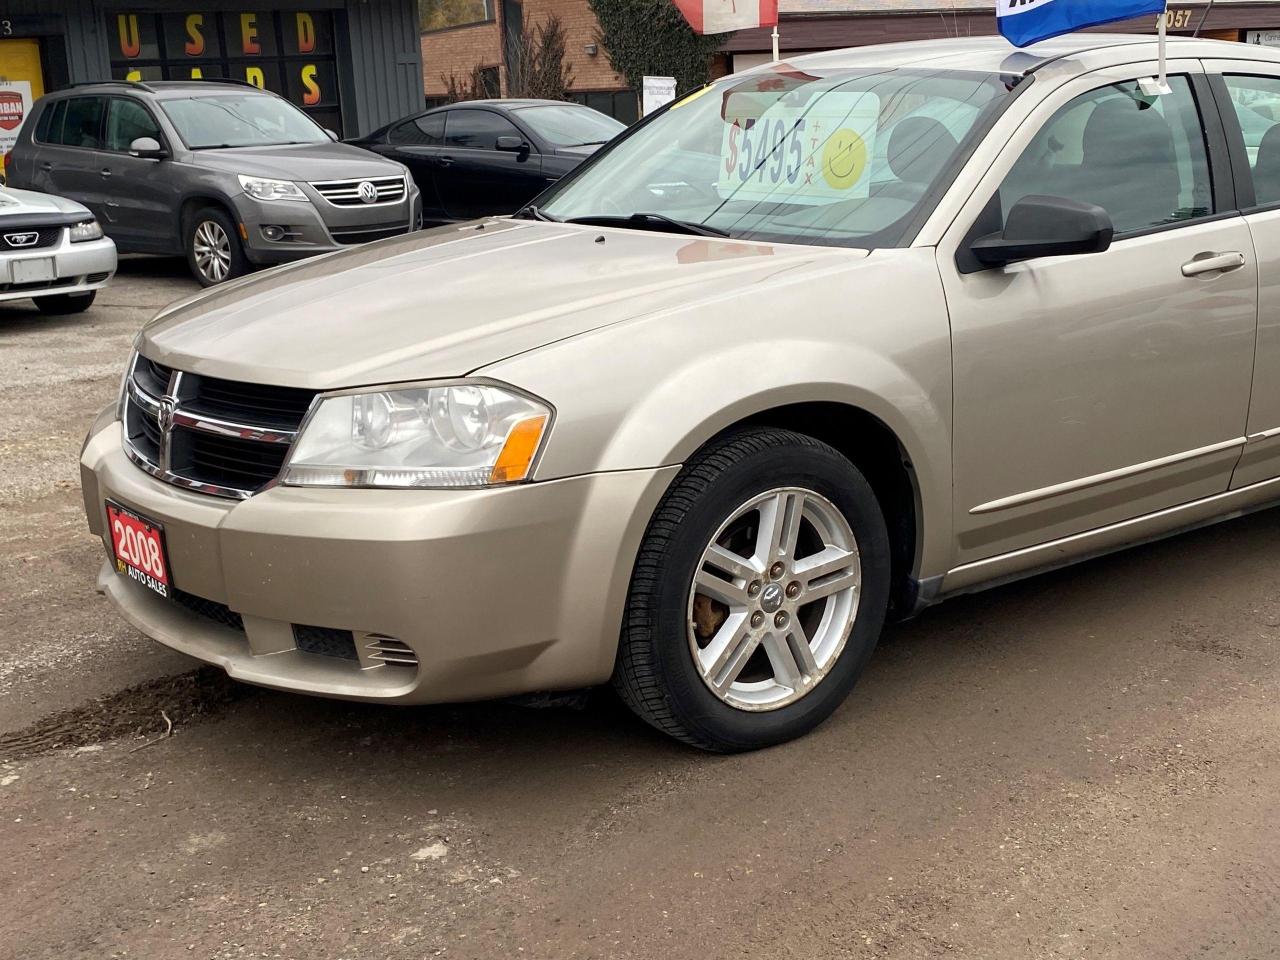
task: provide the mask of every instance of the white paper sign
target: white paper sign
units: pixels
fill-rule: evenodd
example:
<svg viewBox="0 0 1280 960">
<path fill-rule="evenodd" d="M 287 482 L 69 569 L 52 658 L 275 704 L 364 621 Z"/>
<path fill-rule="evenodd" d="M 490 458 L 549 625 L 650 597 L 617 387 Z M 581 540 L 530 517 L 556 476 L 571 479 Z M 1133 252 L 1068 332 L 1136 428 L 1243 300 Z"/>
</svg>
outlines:
<svg viewBox="0 0 1280 960">
<path fill-rule="evenodd" d="M 877 95 L 863 92 L 827 92 L 804 104 L 786 104 L 776 100 L 761 111 L 753 110 L 751 94 L 737 102 L 731 97 L 726 108 L 717 191 L 723 199 L 764 200 L 791 203 L 823 204 L 868 196 L 880 105 Z"/>
<path fill-rule="evenodd" d="M 642 83 L 642 114 L 647 115 L 675 100 L 676 86 L 676 79 L 671 77 L 644 76 Z"/>
<path fill-rule="evenodd" d="M 0 82 L 0 154 L 9 152 L 15 144 L 22 124 L 30 113 L 33 101 L 31 83 L 27 81 Z"/>
</svg>

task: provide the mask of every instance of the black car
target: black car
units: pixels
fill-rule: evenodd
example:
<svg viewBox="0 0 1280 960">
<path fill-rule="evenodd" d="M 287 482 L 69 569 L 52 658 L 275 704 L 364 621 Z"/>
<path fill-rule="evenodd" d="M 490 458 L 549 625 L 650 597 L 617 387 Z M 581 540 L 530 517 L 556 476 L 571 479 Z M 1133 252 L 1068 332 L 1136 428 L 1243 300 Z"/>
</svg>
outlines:
<svg viewBox="0 0 1280 960">
<path fill-rule="evenodd" d="M 470 101 L 436 108 L 389 125 L 351 143 L 406 164 L 422 192 L 424 220 L 435 222 L 459 221 L 484 216 L 514 213 L 625 128 L 623 124 L 600 112 L 579 104 L 558 101 L 509 99 Z"/>
</svg>

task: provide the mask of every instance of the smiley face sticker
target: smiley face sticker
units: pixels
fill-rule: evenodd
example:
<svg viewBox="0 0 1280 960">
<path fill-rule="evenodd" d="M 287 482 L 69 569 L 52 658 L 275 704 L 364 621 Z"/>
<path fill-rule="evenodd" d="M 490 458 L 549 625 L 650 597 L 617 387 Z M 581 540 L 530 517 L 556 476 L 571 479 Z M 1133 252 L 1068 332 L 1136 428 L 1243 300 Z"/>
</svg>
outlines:
<svg viewBox="0 0 1280 960">
<path fill-rule="evenodd" d="M 847 127 L 842 127 L 834 132 L 827 140 L 822 150 L 821 170 L 823 178 L 830 187 L 836 190 L 848 190 L 860 181 L 866 169 L 867 163 L 867 150 L 865 142 L 857 132 Z"/>
</svg>

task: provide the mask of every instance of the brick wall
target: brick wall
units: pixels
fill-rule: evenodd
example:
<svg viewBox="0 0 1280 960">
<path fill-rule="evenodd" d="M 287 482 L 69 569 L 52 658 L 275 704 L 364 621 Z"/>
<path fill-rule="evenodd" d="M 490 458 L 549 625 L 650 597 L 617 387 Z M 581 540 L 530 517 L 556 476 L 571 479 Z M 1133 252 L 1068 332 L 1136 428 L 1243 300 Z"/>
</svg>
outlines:
<svg viewBox="0 0 1280 960">
<path fill-rule="evenodd" d="M 586 0 L 524 0 L 525 21 L 531 28 L 541 24 L 552 12 L 560 17 L 566 32 L 566 61 L 572 68 L 572 91 L 624 90 L 626 82 L 612 70 L 607 56 L 601 48 L 594 57 L 585 52 L 587 45 L 596 43 L 597 22 Z M 502 64 L 502 47 L 500 21 L 423 34 L 422 43 L 425 94 L 429 97 L 443 95 L 448 84 L 440 78 L 452 74 L 465 78 L 475 65 L 489 66 Z M 505 68 L 502 91 L 506 93 Z"/>
<path fill-rule="evenodd" d="M 447 88 L 447 78 L 454 74 L 463 79 L 468 78 L 473 66 L 497 66 L 502 62 L 499 24 L 495 21 L 479 24 L 423 34 L 421 38 L 425 94 L 429 97 L 444 95 Z"/>
</svg>

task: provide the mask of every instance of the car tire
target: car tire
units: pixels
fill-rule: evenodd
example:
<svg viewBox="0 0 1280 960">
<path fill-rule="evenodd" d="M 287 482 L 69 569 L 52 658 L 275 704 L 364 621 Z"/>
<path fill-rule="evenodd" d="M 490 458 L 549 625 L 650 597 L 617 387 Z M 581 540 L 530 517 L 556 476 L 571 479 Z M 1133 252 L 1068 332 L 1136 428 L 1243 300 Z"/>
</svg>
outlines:
<svg viewBox="0 0 1280 960">
<path fill-rule="evenodd" d="M 687 463 L 663 498 L 644 536 L 630 585 L 613 682 L 623 702 L 652 726 L 686 743 L 713 752 L 737 752 L 769 746 L 802 736 L 826 719 L 849 694 L 875 646 L 884 623 L 890 591 L 890 549 L 883 512 L 869 484 L 855 466 L 837 450 L 813 438 L 783 429 L 761 428 L 735 432 L 705 447 Z M 781 526 L 798 530 L 789 557 L 760 539 L 762 532 Z M 714 571 L 731 552 L 753 578 L 721 579 Z M 743 628 L 750 636 L 724 670 L 717 669 Z M 734 605 L 700 594 L 694 574 L 716 594 L 728 590 Z M 830 566 L 828 576 L 812 575 Z"/>
<path fill-rule="evenodd" d="M 243 248 L 237 226 L 224 209 L 210 206 L 200 209 L 187 219 L 184 231 L 185 249 L 189 266 L 193 275 L 202 286 L 209 287 L 237 278 L 249 272 L 250 265 Z"/>
<path fill-rule="evenodd" d="M 34 299 L 35 306 L 42 314 L 57 316 L 77 314 L 86 311 L 95 302 L 97 290 L 85 293 L 52 295 Z"/>
</svg>

